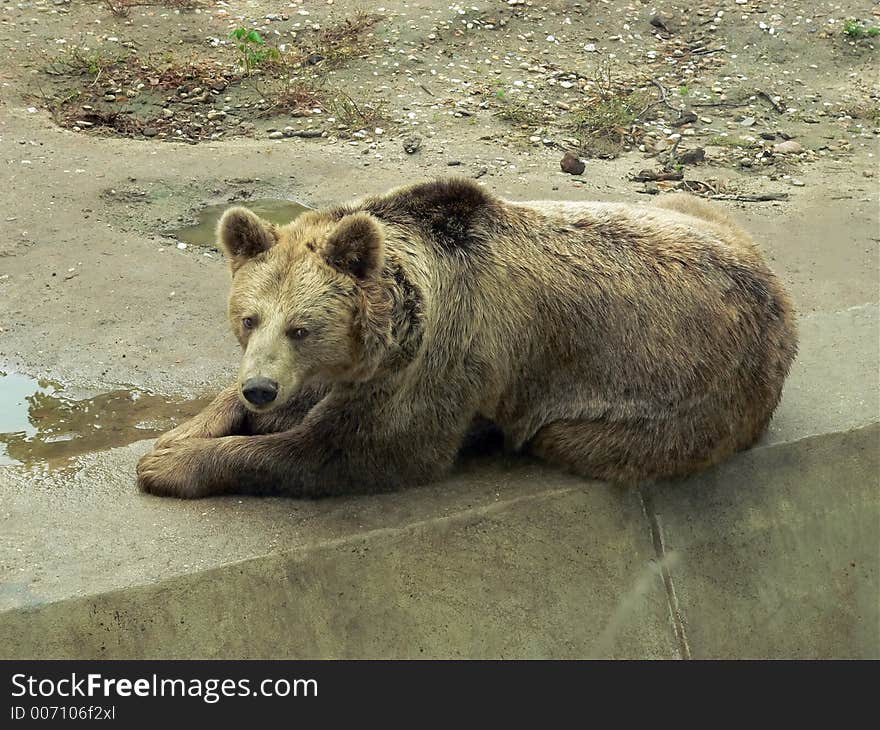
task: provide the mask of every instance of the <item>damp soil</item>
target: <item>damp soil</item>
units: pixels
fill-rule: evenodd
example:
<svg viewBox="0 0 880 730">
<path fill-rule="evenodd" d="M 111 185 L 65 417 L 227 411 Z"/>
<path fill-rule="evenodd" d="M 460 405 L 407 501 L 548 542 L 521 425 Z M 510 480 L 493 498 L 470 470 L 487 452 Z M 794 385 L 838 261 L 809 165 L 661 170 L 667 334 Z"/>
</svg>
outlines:
<svg viewBox="0 0 880 730">
<path fill-rule="evenodd" d="M 136 389 L 116 389 L 87 398 L 76 399 L 66 395 L 60 384 L 18 373 L 0 373 L 0 467 L 14 465 L 34 466 L 45 465 L 51 468 L 64 468 L 78 456 L 155 437 L 194 415 L 210 401 L 209 397 L 187 400 L 172 398 Z"/>
</svg>

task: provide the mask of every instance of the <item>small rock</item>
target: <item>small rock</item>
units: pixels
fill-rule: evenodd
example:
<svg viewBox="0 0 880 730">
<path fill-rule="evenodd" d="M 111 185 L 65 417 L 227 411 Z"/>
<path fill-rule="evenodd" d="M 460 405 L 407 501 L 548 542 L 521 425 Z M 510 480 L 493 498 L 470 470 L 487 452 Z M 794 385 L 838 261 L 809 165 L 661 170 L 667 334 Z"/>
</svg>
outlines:
<svg viewBox="0 0 880 730">
<path fill-rule="evenodd" d="M 772 141 L 776 139 L 776 134 L 771 132 L 761 132 L 760 137 L 765 140 Z"/>
<path fill-rule="evenodd" d="M 143 132 L 144 136 L 150 138 L 154 137 L 158 135 L 158 128 L 148 126 L 144 128 Z"/>
<path fill-rule="evenodd" d="M 565 153 L 560 162 L 561 171 L 573 175 L 581 175 L 585 170 L 586 164 L 574 153 L 570 151 Z"/>
<path fill-rule="evenodd" d="M 748 127 L 754 125 L 756 120 L 754 117 L 745 117 L 740 121 L 740 125 Z"/>
<path fill-rule="evenodd" d="M 284 137 L 284 133 L 280 131 L 273 131 L 268 134 L 268 138 L 271 139 L 281 139 Z"/>
<path fill-rule="evenodd" d="M 449 160 L 447 163 L 448 166 L 459 166 L 463 163 L 459 160 Z"/>
<path fill-rule="evenodd" d="M 655 27 L 667 33 L 671 33 L 666 20 L 663 16 L 659 14 L 654 14 L 650 19 L 650 24 Z"/>
<path fill-rule="evenodd" d="M 705 157 L 705 150 L 702 148 L 695 148 L 695 149 L 684 152 L 678 155 L 678 161 L 682 164 L 695 164 L 704 161 Z"/>
<path fill-rule="evenodd" d="M 318 129 L 295 130 L 286 127 L 282 135 L 288 137 L 311 138 L 317 138 L 323 136 L 323 131 Z"/>
<path fill-rule="evenodd" d="M 419 136 L 414 136 L 408 138 L 403 141 L 403 149 L 408 154 L 415 154 L 421 148 L 422 142 L 422 138 Z"/>
<path fill-rule="evenodd" d="M 104 95 L 103 100 L 107 102 L 115 102 L 116 100 L 116 95 L 114 94 L 108 94 Z"/>
<path fill-rule="evenodd" d="M 697 115 L 694 113 L 689 111 L 687 112 L 683 112 L 679 118 L 671 123 L 671 127 L 678 127 L 693 123 L 697 121 Z"/>
<path fill-rule="evenodd" d="M 805 186 L 805 183 L 803 181 L 796 179 L 792 179 L 790 183 L 794 186 L 801 187 Z"/>
<path fill-rule="evenodd" d="M 784 154 L 797 154 L 803 152 L 803 147 L 797 141 L 789 140 L 773 145 L 773 153 Z"/>
</svg>

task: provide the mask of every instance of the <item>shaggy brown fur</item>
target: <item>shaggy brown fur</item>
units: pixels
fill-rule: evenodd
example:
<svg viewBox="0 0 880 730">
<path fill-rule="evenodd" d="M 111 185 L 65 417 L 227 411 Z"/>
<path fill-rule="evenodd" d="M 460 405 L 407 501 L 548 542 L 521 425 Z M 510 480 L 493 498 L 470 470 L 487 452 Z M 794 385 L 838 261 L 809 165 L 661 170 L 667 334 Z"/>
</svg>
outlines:
<svg viewBox="0 0 880 730">
<path fill-rule="evenodd" d="M 244 349 L 240 380 L 196 418 L 162 437 L 137 468 L 141 487 L 151 493 L 187 497 L 236 492 L 312 495 L 392 489 L 436 478 L 450 467 L 474 424 L 491 421 L 502 430 L 506 444 L 591 477 L 626 483 L 695 473 L 754 443 L 769 422 L 796 351 L 795 321 L 788 297 L 747 234 L 707 203 L 685 196 L 667 196 L 655 207 L 594 203 L 514 203 L 495 198 L 473 182 L 455 179 L 415 185 L 351 204 L 308 213 L 276 230 L 240 207 L 227 212 L 218 233 L 233 265 L 230 322 Z M 254 378 L 277 385 L 278 399 L 263 406 L 244 401 L 240 387 Z"/>
</svg>

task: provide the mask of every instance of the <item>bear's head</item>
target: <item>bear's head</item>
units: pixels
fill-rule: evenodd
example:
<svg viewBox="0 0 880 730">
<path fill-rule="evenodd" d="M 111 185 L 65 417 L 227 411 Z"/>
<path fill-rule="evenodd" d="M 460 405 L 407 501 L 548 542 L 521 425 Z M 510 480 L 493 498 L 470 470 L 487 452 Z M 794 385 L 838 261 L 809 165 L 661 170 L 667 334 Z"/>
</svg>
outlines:
<svg viewBox="0 0 880 730">
<path fill-rule="evenodd" d="M 233 279 L 228 309 L 231 325 L 244 350 L 239 374 L 240 398 L 249 410 L 266 412 L 285 404 L 304 384 L 350 382 L 368 380 L 376 371 L 391 341 L 390 300 L 383 282 L 384 254 L 383 224 L 367 213 L 306 213 L 289 225 L 276 228 L 245 208 L 235 207 L 226 212 L 218 225 L 218 238 L 230 261 Z"/>
</svg>

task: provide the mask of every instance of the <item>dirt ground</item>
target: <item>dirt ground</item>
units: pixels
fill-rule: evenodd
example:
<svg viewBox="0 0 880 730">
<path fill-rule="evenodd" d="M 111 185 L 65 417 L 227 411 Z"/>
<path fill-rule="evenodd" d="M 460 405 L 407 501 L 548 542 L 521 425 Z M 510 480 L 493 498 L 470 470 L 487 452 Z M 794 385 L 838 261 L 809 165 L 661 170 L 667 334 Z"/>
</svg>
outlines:
<svg viewBox="0 0 880 730">
<path fill-rule="evenodd" d="M 646 203 L 670 189 L 684 189 L 718 199 L 753 230 L 793 292 L 801 313 L 839 309 L 877 299 L 879 94 L 878 73 L 880 3 L 863 1 L 823 2 L 740 0 L 673 2 L 480 0 L 462 5 L 430 0 L 363 5 L 334 0 L 278 2 L 4 0 L 0 17 L 0 148 L 5 169 L 0 226 L 0 367 L 59 382 L 90 395 L 126 386 L 191 397 L 215 388 L 234 372 L 237 353 L 224 319 L 227 272 L 216 251 L 191 246 L 182 250 L 168 233 L 207 205 L 251 198 L 289 198 L 314 207 L 434 175 L 466 175 L 509 198 L 620 199 Z M 239 49 L 230 32 L 257 31 L 259 40 Z M 586 166 L 579 176 L 560 170 L 563 154 Z"/>
</svg>

